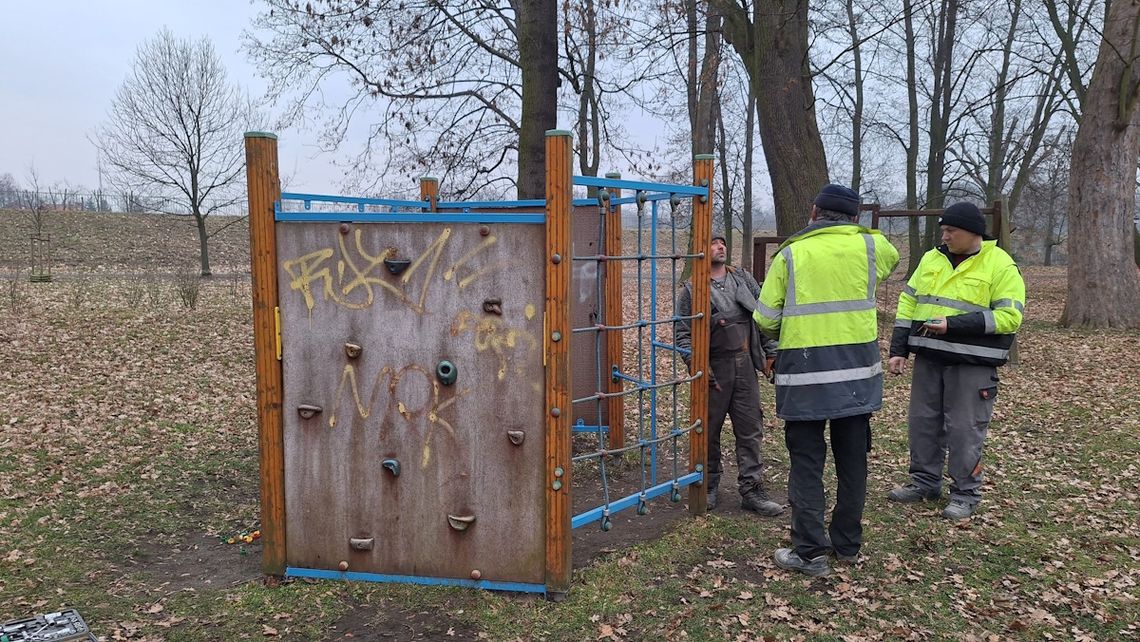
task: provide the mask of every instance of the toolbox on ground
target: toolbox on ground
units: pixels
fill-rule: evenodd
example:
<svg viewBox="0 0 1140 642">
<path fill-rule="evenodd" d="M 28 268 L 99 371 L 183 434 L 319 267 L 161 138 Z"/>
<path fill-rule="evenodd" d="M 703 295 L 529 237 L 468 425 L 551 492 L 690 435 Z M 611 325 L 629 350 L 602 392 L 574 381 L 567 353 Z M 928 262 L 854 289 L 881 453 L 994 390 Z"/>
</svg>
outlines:
<svg viewBox="0 0 1140 642">
<path fill-rule="evenodd" d="M 98 642 L 97 638 L 91 634 L 80 613 L 72 608 L 62 611 L 21 619 L 13 620 L 0 624 L 0 642 L 69 642 L 73 641 Z"/>
</svg>

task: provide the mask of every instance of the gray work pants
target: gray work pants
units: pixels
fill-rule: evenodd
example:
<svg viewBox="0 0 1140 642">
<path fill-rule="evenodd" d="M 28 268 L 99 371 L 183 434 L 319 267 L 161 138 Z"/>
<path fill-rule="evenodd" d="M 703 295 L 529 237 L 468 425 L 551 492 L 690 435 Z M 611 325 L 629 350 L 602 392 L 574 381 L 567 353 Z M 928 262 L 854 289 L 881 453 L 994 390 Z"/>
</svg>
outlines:
<svg viewBox="0 0 1140 642">
<path fill-rule="evenodd" d="M 727 415 L 731 417 L 735 440 L 738 471 L 738 489 L 742 496 L 761 485 L 761 444 L 763 427 L 757 374 L 747 349 L 730 355 L 710 358 L 710 367 L 720 390 L 710 385 L 709 402 L 708 464 L 708 488 L 710 492 L 718 487 L 722 472 L 721 451 L 721 433 Z"/>
<path fill-rule="evenodd" d="M 959 364 L 947 365 L 920 355 L 915 358 L 909 412 L 910 475 L 914 484 L 925 491 L 941 492 L 943 465 L 948 461 L 947 472 L 952 481 L 951 498 L 973 505 L 981 500 L 982 468 L 982 451 L 997 394 L 998 378 L 994 366 Z"/>
</svg>

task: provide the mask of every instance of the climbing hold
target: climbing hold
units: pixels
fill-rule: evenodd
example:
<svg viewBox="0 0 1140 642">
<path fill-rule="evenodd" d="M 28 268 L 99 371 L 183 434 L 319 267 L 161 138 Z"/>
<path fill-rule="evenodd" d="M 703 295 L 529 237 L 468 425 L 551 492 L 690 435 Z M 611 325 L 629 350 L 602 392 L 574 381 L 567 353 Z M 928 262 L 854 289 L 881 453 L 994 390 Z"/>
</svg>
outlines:
<svg viewBox="0 0 1140 642">
<path fill-rule="evenodd" d="M 523 444 L 525 437 L 524 431 L 518 430 L 508 430 L 507 433 L 509 439 L 512 444 L 516 446 L 520 446 Z"/>
<path fill-rule="evenodd" d="M 477 580 L 481 579 L 481 571 L 478 569 L 474 569 L 470 572 L 470 576 L 472 580 Z"/>
<path fill-rule="evenodd" d="M 467 530 L 475 521 L 476 517 L 473 515 L 465 515 L 463 516 L 448 514 L 447 517 L 449 525 L 453 530 L 460 532 Z"/>
<path fill-rule="evenodd" d="M 338 563 L 338 568 L 341 572 L 345 572 L 349 570 L 349 565 L 347 561 L 343 560 Z"/>
<path fill-rule="evenodd" d="M 374 538 L 368 537 L 370 538 L 350 538 L 349 542 L 352 549 L 358 551 L 366 551 L 373 550 L 374 544 Z"/>
<path fill-rule="evenodd" d="M 502 303 L 501 298 L 495 297 L 490 297 L 485 299 L 482 306 L 484 312 L 491 314 L 502 315 Z"/>
<path fill-rule="evenodd" d="M 388 258 L 383 261 L 385 266 L 391 274 L 398 275 L 405 271 L 411 263 L 411 259 L 402 259 Z"/>
<path fill-rule="evenodd" d="M 456 382 L 457 378 L 457 368 L 453 363 L 447 360 L 441 360 L 437 366 L 436 371 L 437 377 L 442 384 L 450 386 Z"/>
<path fill-rule="evenodd" d="M 382 467 L 390 471 L 393 477 L 399 477 L 401 469 L 400 464 L 398 460 L 392 458 L 383 460 Z"/>
<path fill-rule="evenodd" d="M 362 351 L 362 346 L 347 341 L 344 345 L 345 352 L 349 359 L 355 359 L 359 357 Z"/>
<path fill-rule="evenodd" d="M 311 418 L 322 412 L 322 407 L 316 405 L 306 404 L 302 404 L 297 407 L 297 411 L 300 417 L 306 420 Z"/>
</svg>

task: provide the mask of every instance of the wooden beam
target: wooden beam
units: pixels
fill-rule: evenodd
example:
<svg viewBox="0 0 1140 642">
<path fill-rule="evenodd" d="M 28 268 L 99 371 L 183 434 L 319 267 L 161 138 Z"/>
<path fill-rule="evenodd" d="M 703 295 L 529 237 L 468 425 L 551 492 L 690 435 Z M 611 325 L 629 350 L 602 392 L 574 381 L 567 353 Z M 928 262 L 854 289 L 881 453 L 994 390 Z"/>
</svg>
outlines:
<svg viewBox="0 0 1140 642">
<path fill-rule="evenodd" d="M 283 422 L 282 408 L 283 398 L 282 370 L 278 352 L 278 288 L 274 206 L 280 197 L 277 137 L 271 133 L 248 132 L 245 136 L 254 332 L 260 467 L 262 570 L 266 575 L 279 576 L 284 574 L 286 558 Z"/>
<path fill-rule="evenodd" d="M 569 300 L 571 280 L 572 137 L 569 131 L 551 130 L 546 132 L 545 144 L 546 168 L 546 235 L 544 333 L 545 397 L 545 457 L 546 537 L 545 572 L 547 595 L 556 599 L 568 593 L 571 573 L 571 415 L 571 373 L 569 347 L 571 334 Z"/>
<path fill-rule="evenodd" d="M 433 212 L 437 211 L 439 198 L 439 181 L 436 177 L 425 176 L 419 178 L 420 192 L 420 200 L 430 202 L 429 211 Z"/>
<path fill-rule="evenodd" d="M 623 263 L 619 261 L 606 261 L 604 272 L 604 304 L 603 319 L 607 326 L 623 325 Z M 621 189 L 610 189 L 610 200 L 604 220 L 605 232 L 602 253 L 608 256 L 622 256 L 622 233 L 621 206 L 613 205 L 621 196 Z M 608 433 L 608 448 L 618 448 L 625 446 L 624 423 L 624 397 L 610 397 L 606 402 Z M 607 331 L 605 335 L 605 361 L 603 366 L 615 366 L 620 370 L 623 365 L 623 333 L 619 331 Z M 614 381 L 607 371 L 602 373 L 607 393 L 620 392 L 623 388 L 622 381 Z M 611 179 L 621 179 L 621 173 L 607 173 L 605 177 Z"/>
<path fill-rule="evenodd" d="M 702 153 L 694 158 L 694 185 L 709 187 L 708 197 L 694 197 L 692 247 L 694 252 L 701 252 L 701 257 L 692 261 L 692 314 L 699 316 L 691 321 L 691 361 L 690 374 L 703 373 L 701 377 L 690 383 L 690 424 L 700 423 L 690 434 L 690 451 L 689 472 L 703 471 L 707 481 L 708 433 L 710 306 L 710 259 L 708 251 L 711 240 L 711 226 L 713 203 L 713 186 L 714 156 Z M 707 510 L 707 483 L 689 486 L 689 511 L 694 514 L 704 514 Z"/>
</svg>

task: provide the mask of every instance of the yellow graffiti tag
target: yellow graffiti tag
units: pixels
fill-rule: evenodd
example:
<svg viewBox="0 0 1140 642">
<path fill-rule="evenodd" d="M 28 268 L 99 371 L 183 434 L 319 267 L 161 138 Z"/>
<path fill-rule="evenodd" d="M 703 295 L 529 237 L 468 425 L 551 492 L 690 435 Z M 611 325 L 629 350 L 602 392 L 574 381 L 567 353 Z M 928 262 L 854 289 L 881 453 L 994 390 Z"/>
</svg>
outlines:
<svg viewBox="0 0 1140 642">
<path fill-rule="evenodd" d="M 502 319 L 495 317 L 476 318 L 470 311 L 463 310 L 455 317 L 450 330 L 453 337 L 469 331 L 474 332 L 474 344 L 477 352 L 493 351 L 498 359 L 499 367 L 496 375 L 498 380 L 503 380 L 506 375 L 508 363 L 508 352 L 513 351 L 522 343 L 526 343 L 527 350 L 536 350 L 539 342 L 525 329 L 506 327 Z"/>
</svg>

